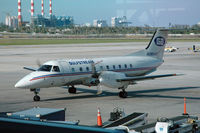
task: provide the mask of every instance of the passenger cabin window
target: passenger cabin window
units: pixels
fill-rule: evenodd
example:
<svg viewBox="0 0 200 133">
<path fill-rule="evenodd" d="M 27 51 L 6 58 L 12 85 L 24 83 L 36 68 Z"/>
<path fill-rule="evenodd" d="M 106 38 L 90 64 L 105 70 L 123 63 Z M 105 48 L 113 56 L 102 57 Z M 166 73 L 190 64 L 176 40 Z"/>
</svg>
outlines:
<svg viewBox="0 0 200 133">
<path fill-rule="evenodd" d="M 133 67 L 131 63 L 130 66 L 131 69 Z"/>
<path fill-rule="evenodd" d="M 125 63 L 124 67 L 127 68 L 127 65 Z"/>
<path fill-rule="evenodd" d="M 60 72 L 60 70 L 58 66 L 53 66 L 53 67 L 52 71 L 55 72 Z"/>
<path fill-rule="evenodd" d="M 50 72 L 52 67 L 52 65 L 43 65 L 37 70 L 39 71 L 43 71 Z"/>
<path fill-rule="evenodd" d="M 119 69 L 121 69 L 121 65 L 118 65 Z"/>
<path fill-rule="evenodd" d="M 103 71 L 103 66 L 100 66 L 100 70 Z"/>
<path fill-rule="evenodd" d="M 72 72 L 75 72 L 75 70 L 76 69 L 72 68 Z"/>
<path fill-rule="evenodd" d="M 107 70 L 109 70 L 109 66 L 108 65 L 106 66 Z"/>
<path fill-rule="evenodd" d="M 83 70 L 81 66 L 79 69 L 82 73 Z"/>
<path fill-rule="evenodd" d="M 89 71 L 89 67 L 86 67 L 86 71 L 88 72 Z"/>
<path fill-rule="evenodd" d="M 113 69 L 115 69 L 115 65 L 113 65 Z"/>
</svg>

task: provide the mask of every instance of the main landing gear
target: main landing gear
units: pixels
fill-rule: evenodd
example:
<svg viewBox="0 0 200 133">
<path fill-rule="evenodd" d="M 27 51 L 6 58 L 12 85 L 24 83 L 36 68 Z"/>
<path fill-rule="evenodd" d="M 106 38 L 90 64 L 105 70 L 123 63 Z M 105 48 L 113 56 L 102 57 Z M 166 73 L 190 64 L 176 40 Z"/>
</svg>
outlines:
<svg viewBox="0 0 200 133">
<path fill-rule="evenodd" d="M 119 97 L 122 98 L 127 98 L 128 94 L 125 90 L 124 88 L 123 90 L 119 92 Z"/>
<path fill-rule="evenodd" d="M 30 91 L 33 91 L 35 95 L 33 98 L 34 101 L 40 101 L 40 96 L 38 96 L 39 92 L 40 92 L 40 88 L 33 88 L 35 89 L 30 89 Z"/>
<path fill-rule="evenodd" d="M 68 92 L 72 94 L 76 94 L 76 89 L 73 85 L 72 87 L 69 87 Z"/>
</svg>

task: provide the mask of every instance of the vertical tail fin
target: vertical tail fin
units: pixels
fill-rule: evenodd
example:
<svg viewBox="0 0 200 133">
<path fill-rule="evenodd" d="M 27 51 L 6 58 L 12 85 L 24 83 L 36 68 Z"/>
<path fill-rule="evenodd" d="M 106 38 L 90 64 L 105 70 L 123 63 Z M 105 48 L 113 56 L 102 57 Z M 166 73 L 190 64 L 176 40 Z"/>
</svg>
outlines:
<svg viewBox="0 0 200 133">
<path fill-rule="evenodd" d="M 163 55 L 166 43 L 167 43 L 168 31 L 169 30 L 163 29 L 158 29 L 154 34 L 149 44 L 146 48 L 146 55 L 149 56 L 155 57 L 159 59 L 162 59 L 163 57 Z"/>
<path fill-rule="evenodd" d="M 163 55 L 166 43 L 167 43 L 168 31 L 169 30 L 163 29 L 159 29 L 156 31 L 155 32 L 151 40 L 145 50 L 139 51 L 135 53 L 129 54 L 129 56 L 150 56 L 160 59 L 164 58 L 163 57 Z"/>
</svg>

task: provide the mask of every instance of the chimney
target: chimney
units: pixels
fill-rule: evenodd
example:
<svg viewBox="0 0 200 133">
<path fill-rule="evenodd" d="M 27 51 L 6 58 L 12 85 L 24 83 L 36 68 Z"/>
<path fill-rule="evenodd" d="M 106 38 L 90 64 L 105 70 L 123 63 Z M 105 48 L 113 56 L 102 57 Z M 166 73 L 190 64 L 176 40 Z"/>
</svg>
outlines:
<svg viewBox="0 0 200 133">
<path fill-rule="evenodd" d="M 52 0 L 48 1 L 50 2 L 49 5 L 50 3 L 49 7 L 50 5 L 49 14 L 51 17 L 52 15 Z"/>
<path fill-rule="evenodd" d="M 33 17 L 34 13 L 34 0 L 31 0 L 31 17 Z"/>
<path fill-rule="evenodd" d="M 42 4 L 41 5 L 41 15 L 44 16 L 44 0 L 41 0 Z"/>
<path fill-rule="evenodd" d="M 18 26 L 21 26 L 22 25 L 22 21 L 21 10 L 21 0 L 18 0 Z"/>
</svg>

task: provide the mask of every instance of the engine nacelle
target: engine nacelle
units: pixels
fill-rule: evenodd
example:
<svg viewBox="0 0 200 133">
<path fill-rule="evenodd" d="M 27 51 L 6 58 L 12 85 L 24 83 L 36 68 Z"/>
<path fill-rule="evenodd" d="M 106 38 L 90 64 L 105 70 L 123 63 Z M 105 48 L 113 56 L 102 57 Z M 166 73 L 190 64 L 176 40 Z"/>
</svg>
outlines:
<svg viewBox="0 0 200 133">
<path fill-rule="evenodd" d="M 125 77 L 127 76 L 123 73 L 109 71 L 105 71 L 101 73 L 99 77 L 100 84 L 101 84 L 108 87 L 113 88 L 125 88 L 129 85 L 128 84 L 127 82 L 117 82 L 116 79 L 126 78 Z"/>
<path fill-rule="evenodd" d="M 85 80 L 81 83 L 84 85 L 89 86 L 97 86 L 99 84 L 99 80 L 95 78 L 89 78 Z"/>
</svg>

